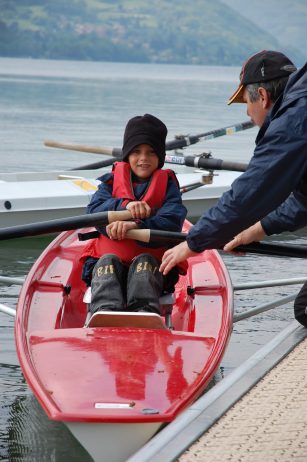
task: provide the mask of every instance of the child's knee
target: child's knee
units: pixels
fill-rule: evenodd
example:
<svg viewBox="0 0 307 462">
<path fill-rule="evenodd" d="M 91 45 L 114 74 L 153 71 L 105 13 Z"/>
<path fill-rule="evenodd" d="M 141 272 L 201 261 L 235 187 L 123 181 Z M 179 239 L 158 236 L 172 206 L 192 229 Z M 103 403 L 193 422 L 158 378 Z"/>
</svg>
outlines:
<svg viewBox="0 0 307 462">
<path fill-rule="evenodd" d="M 92 286 L 92 300 L 90 306 L 90 311 L 93 313 L 100 310 L 123 310 L 125 305 L 125 298 L 124 296 L 126 283 L 125 274 L 125 269 L 119 257 L 113 254 L 106 254 L 98 260 L 93 271 Z"/>
<path fill-rule="evenodd" d="M 144 273 L 150 273 L 153 275 L 157 275 L 158 277 L 159 271 L 159 267 L 160 265 L 158 261 L 153 255 L 144 253 L 135 257 L 132 262 L 130 266 L 129 273 L 140 274 L 140 275 Z"/>
<path fill-rule="evenodd" d="M 106 254 L 99 259 L 96 264 L 93 271 L 93 278 L 109 278 L 113 276 L 114 274 L 118 274 L 122 272 L 122 262 L 120 258 L 116 255 L 114 254 Z"/>
</svg>

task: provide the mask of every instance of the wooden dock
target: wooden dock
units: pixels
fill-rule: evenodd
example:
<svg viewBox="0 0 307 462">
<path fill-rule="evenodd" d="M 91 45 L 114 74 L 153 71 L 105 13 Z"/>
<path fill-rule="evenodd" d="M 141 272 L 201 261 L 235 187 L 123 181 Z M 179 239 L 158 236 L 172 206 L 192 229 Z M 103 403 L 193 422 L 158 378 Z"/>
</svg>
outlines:
<svg viewBox="0 0 307 462">
<path fill-rule="evenodd" d="M 244 397 L 228 410 L 224 416 L 214 425 L 177 460 L 181 462 L 205 461 L 210 460 L 235 462 L 307 462 L 307 339 L 305 339 L 247 393 Z"/>
<path fill-rule="evenodd" d="M 282 332 L 235 371 L 210 390 L 178 418 L 163 430 L 137 453 L 129 459 L 129 462 L 152 462 L 156 461 L 203 462 L 211 460 L 229 462 L 307 462 L 307 330 L 294 321 Z"/>
</svg>

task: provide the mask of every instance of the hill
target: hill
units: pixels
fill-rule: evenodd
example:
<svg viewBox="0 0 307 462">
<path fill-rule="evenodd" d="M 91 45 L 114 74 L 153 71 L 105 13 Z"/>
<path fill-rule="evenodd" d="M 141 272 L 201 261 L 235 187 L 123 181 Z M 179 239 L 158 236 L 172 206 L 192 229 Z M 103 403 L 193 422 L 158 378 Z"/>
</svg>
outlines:
<svg viewBox="0 0 307 462">
<path fill-rule="evenodd" d="M 259 6 L 259 0 L 250 0 L 247 2 L 244 0 L 221 0 L 228 6 L 236 10 L 239 14 L 265 30 L 270 32 L 276 38 L 280 44 L 280 48 L 284 50 L 289 56 L 293 54 L 298 57 L 298 64 L 302 64 L 306 61 L 307 55 L 306 51 L 307 35 L 307 4 L 306 0 L 271 0 L 261 3 L 261 9 Z"/>
<path fill-rule="evenodd" d="M 273 36 L 259 28 L 256 24 L 244 18 L 231 8 L 218 0 L 195 0 L 191 3 L 184 0 L 157 0 L 153 2 L 144 2 L 140 0 L 71 0 L 65 3 L 61 0 L 20 0 L 16 3 L 9 0 L 0 0 L 1 17 L 0 22 L 0 56 L 107 61 L 136 62 L 181 63 L 227 65 L 235 64 L 240 65 L 249 54 L 264 48 L 279 49 L 279 43 Z"/>
</svg>

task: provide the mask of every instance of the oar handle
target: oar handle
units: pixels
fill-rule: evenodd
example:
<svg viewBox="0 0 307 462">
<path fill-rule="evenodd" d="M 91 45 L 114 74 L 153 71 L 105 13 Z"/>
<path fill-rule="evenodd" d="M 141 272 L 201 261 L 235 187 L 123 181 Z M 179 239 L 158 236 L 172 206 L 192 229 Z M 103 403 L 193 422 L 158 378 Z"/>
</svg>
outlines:
<svg viewBox="0 0 307 462">
<path fill-rule="evenodd" d="M 131 214 L 129 210 L 124 210 L 122 211 L 110 211 L 78 216 L 35 223 L 28 224 L 0 229 L 0 240 L 5 240 L 23 237 L 33 236 L 52 233 L 59 232 L 93 226 L 102 226 L 118 220 L 127 220 L 131 219 Z"/>
<path fill-rule="evenodd" d="M 123 221 L 128 220 L 132 218 L 131 213 L 129 210 L 124 210 L 120 211 L 110 211 L 106 212 L 107 214 L 107 222 L 104 224 L 108 224 L 111 223 L 115 221 Z"/>
<path fill-rule="evenodd" d="M 136 230 L 129 230 L 126 235 L 127 238 L 132 239 L 139 240 L 139 241 L 148 243 L 151 242 L 171 243 L 175 244 L 181 242 L 185 240 L 187 235 L 186 233 L 175 232 L 171 232 L 162 230 L 144 229 L 138 229 Z"/>
<path fill-rule="evenodd" d="M 131 230 L 127 231 L 126 236 L 126 238 L 131 239 L 132 239 L 147 243 L 151 241 L 150 233 L 150 229 L 134 229 L 136 230 Z"/>
</svg>

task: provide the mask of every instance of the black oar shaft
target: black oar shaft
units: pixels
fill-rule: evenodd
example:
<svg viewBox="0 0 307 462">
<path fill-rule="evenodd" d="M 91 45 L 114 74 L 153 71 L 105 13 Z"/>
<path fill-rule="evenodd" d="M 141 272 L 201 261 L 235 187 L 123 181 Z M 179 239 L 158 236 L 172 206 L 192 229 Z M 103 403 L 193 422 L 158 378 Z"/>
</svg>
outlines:
<svg viewBox="0 0 307 462">
<path fill-rule="evenodd" d="M 171 243 L 177 243 L 181 242 L 185 240 L 187 235 L 186 233 L 176 232 L 172 232 L 160 230 L 150 230 L 150 238 L 152 241 L 159 242 L 165 242 L 166 240 Z"/>
<path fill-rule="evenodd" d="M 179 137 L 177 139 L 170 141 L 166 143 L 166 150 L 171 150 L 183 148 L 196 143 L 200 141 L 204 141 L 208 140 L 225 135 L 232 134 L 239 131 L 251 128 L 255 125 L 250 120 L 242 123 L 206 132 L 201 134 L 189 136 L 185 136 Z"/>
<path fill-rule="evenodd" d="M 276 256 L 300 258 L 307 258 L 307 246 L 292 245 L 284 244 L 272 244 L 260 242 L 255 242 L 250 244 L 238 246 L 234 251 Z M 127 233 L 127 237 L 133 239 L 145 242 L 159 242 L 165 244 L 175 244 L 186 240 L 187 234 L 183 233 L 158 230 L 141 229 L 139 230 L 132 230 Z"/>
<path fill-rule="evenodd" d="M 10 227 L 0 229 L 0 240 L 5 240 L 23 237 L 34 236 L 45 234 L 54 233 L 86 227 L 101 225 L 105 225 L 117 220 L 126 220 L 131 218 L 131 213 L 128 210 L 124 211 L 115 211 L 103 212 L 92 214 L 53 220 Z"/>
<path fill-rule="evenodd" d="M 229 135 L 242 130 L 252 128 L 254 125 L 250 120 L 245 122 L 213 130 L 196 135 L 183 136 L 179 136 L 173 140 L 166 142 L 166 150 L 173 150 L 183 148 L 201 141 L 209 140 L 220 136 Z M 72 150 L 82 152 L 93 153 L 107 155 L 120 159 L 122 158 L 122 150 L 119 148 L 112 148 L 91 146 L 68 143 L 64 143 L 51 140 L 45 140 L 44 145 L 50 147 Z M 101 168 L 99 167 L 89 167 L 92 168 Z"/>
<path fill-rule="evenodd" d="M 246 171 L 248 164 L 244 163 L 234 162 L 225 161 L 221 159 L 192 156 L 184 156 L 185 166 L 190 166 L 200 168 L 212 170 L 226 170 L 243 172 Z"/>
<path fill-rule="evenodd" d="M 195 144 L 200 141 L 204 141 L 216 138 L 221 136 L 228 135 L 232 134 L 239 131 L 251 128 L 255 125 L 250 120 L 242 123 L 222 128 L 209 131 L 201 134 L 188 136 L 182 136 L 170 141 L 166 142 L 166 150 L 174 150 L 186 147 Z M 121 150 L 117 148 L 113 148 L 112 153 L 113 157 L 121 157 Z"/>
<path fill-rule="evenodd" d="M 204 183 L 200 182 L 198 182 L 196 183 L 182 187 L 180 187 L 180 190 L 181 194 L 192 191 L 192 190 L 197 189 L 200 187 L 204 186 Z"/>
<path fill-rule="evenodd" d="M 272 244 L 260 242 L 256 242 L 251 244 L 245 245 L 241 245 L 234 249 L 236 251 L 252 253 L 268 255 L 298 258 L 307 258 L 307 248 L 306 246 L 286 244 Z"/>
<path fill-rule="evenodd" d="M 84 165 L 82 166 L 76 167 L 69 169 L 69 171 L 86 170 L 93 170 L 102 168 L 113 165 L 114 161 L 113 157 L 112 159 L 108 159 L 103 161 L 98 162 Z"/>
<path fill-rule="evenodd" d="M 179 232 L 171 232 L 162 230 L 144 229 L 137 229 L 133 230 L 129 230 L 126 235 L 127 238 L 137 240 L 148 243 L 151 242 L 159 242 L 162 244 L 169 243 L 176 244 L 181 242 L 186 239 L 186 234 Z"/>
</svg>

